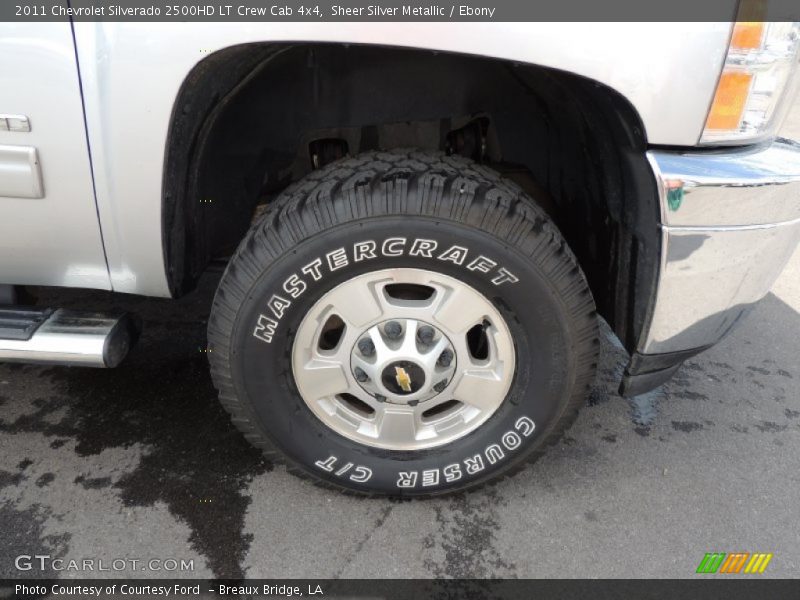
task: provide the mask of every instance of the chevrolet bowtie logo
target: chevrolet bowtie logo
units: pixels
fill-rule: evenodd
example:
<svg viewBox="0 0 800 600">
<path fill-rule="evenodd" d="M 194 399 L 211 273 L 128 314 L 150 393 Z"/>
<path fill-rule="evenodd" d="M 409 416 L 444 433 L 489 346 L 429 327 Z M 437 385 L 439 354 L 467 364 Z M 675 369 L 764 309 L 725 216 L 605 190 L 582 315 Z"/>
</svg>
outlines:
<svg viewBox="0 0 800 600">
<path fill-rule="evenodd" d="M 403 391 L 408 392 L 412 391 L 411 383 L 411 379 L 408 373 L 404 368 L 395 366 L 395 370 L 396 374 L 395 379 L 398 385 Z"/>
</svg>

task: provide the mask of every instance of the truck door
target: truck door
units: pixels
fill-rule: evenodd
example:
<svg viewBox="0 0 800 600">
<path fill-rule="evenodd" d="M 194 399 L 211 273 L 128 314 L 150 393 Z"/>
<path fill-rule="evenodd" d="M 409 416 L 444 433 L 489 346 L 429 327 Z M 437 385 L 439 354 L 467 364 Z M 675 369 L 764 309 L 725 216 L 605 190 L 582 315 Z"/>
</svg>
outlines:
<svg viewBox="0 0 800 600">
<path fill-rule="evenodd" d="M 0 23 L 0 284 L 64 286 L 111 289 L 96 207 L 78 71 L 71 27 L 68 21 L 41 23 Z"/>
</svg>

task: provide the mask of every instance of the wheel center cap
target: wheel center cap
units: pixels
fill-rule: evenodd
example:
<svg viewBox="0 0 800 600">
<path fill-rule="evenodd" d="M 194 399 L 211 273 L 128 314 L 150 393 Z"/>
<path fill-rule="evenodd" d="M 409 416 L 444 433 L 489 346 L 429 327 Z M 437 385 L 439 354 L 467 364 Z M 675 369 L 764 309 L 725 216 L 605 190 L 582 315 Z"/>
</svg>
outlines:
<svg viewBox="0 0 800 600">
<path fill-rule="evenodd" d="M 413 362 L 405 360 L 401 360 L 392 363 L 384 368 L 381 375 L 381 379 L 384 386 L 393 393 L 399 395 L 405 395 L 414 394 L 422 388 L 426 381 L 425 372 L 420 366 Z"/>
<path fill-rule="evenodd" d="M 359 386 L 379 401 L 412 406 L 431 399 L 443 392 L 454 379 L 456 366 L 455 352 L 451 343 L 441 330 L 423 321 L 399 317 L 372 326 L 360 335 L 351 351 L 351 364 L 352 374 Z"/>
</svg>

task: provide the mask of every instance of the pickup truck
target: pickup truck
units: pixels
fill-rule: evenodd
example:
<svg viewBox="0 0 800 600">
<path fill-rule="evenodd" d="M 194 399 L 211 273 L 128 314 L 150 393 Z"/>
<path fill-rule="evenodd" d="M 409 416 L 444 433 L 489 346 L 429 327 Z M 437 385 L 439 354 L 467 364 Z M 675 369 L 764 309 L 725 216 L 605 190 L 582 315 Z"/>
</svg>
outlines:
<svg viewBox="0 0 800 600">
<path fill-rule="evenodd" d="M 178 298 L 192 290 L 210 263 L 227 262 L 208 320 L 208 358 L 220 400 L 246 438 L 292 472 L 331 489 L 363 495 L 430 496 L 474 488 L 511 474 L 538 456 L 572 423 L 594 377 L 599 350 L 598 315 L 605 320 L 630 354 L 620 383 L 622 395 L 640 395 L 664 383 L 686 359 L 717 343 L 770 288 L 800 239 L 800 144 L 781 137 L 781 123 L 796 104 L 800 26 L 792 22 L 590 23 L 101 23 L 63 21 L 0 23 L 0 360 L 114 368 L 137 339 L 137 316 L 70 310 L 28 302 L 33 287 L 91 288 L 152 297 Z"/>
</svg>

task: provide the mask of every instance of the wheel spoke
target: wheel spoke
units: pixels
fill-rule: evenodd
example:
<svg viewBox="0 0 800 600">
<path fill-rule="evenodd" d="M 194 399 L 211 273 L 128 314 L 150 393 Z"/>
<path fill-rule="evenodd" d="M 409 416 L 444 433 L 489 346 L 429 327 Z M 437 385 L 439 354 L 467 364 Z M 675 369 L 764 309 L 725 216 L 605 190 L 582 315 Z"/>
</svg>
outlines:
<svg viewBox="0 0 800 600">
<path fill-rule="evenodd" d="M 473 326 L 481 322 L 486 313 L 485 301 L 472 290 L 465 287 L 460 287 L 443 293 L 433 316 L 436 321 L 454 337 L 458 337 L 464 334 Z"/>
<path fill-rule="evenodd" d="M 418 326 L 418 322 L 415 320 L 408 320 L 401 347 L 399 352 L 404 353 L 407 355 L 417 355 L 416 337 Z"/>
<path fill-rule="evenodd" d="M 413 442 L 416 438 L 416 417 L 413 409 L 401 406 L 385 406 L 378 425 L 379 437 L 383 443 L 401 445 Z"/>
<path fill-rule="evenodd" d="M 449 346 L 449 340 L 443 336 L 422 356 L 421 361 L 425 366 L 428 369 L 433 372 L 438 359 L 443 351 Z"/>
<path fill-rule="evenodd" d="M 513 356 L 514 352 L 513 342 L 510 337 L 501 334 L 499 329 L 493 325 L 485 329 L 490 349 L 490 355 L 496 357 L 499 362 L 504 368 L 507 363 L 505 357 L 509 357 Z"/>
<path fill-rule="evenodd" d="M 372 341 L 374 345 L 377 360 L 381 360 L 392 352 L 387 345 L 379 331 L 379 326 L 374 326 L 369 331 L 369 337 Z"/>
<path fill-rule="evenodd" d="M 379 375 L 377 372 L 376 365 L 366 360 L 353 352 L 352 359 L 353 366 L 362 369 L 372 380 L 376 379 Z"/>
<path fill-rule="evenodd" d="M 350 289 L 340 287 L 333 290 L 330 295 L 329 302 L 334 311 L 338 315 L 349 325 L 354 328 L 360 328 L 368 323 L 378 321 L 386 310 L 386 305 L 379 287 L 375 285 L 366 285 L 355 293 Z"/>
<path fill-rule="evenodd" d="M 303 366 L 302 374 L 304 386 L 307 394 L 316 400 L 348 391 L 350 386 L 346 373 L 344 365 L 334 360 L 312 359 Z"/>
<path fill-rule="evenodd" d="M 479 409 L 484 410 L 492 409 L 499 405 L 503 399 L 502 395 L 506 387 L 506 382 L 492 370 L 488 369 L 475 369 L 464 372 L 452 394 L 454 399 Z"/>
</svg>

